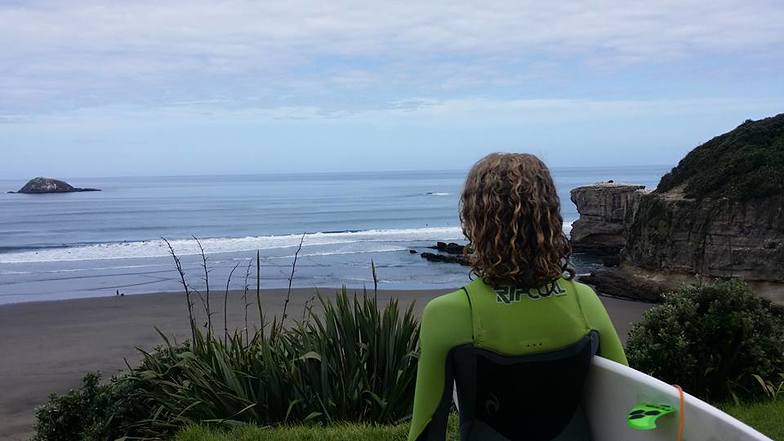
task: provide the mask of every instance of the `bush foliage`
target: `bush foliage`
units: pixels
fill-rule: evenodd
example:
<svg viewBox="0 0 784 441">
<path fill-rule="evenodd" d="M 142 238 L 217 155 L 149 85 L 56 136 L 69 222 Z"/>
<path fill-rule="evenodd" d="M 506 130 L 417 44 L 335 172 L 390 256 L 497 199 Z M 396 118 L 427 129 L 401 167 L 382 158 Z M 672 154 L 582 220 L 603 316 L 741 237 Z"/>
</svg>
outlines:
<svg viewBox="0 0 784 441">
<path fill-rule="evenodd" d="M 407 417 L 413 400 L 419 327 L 411 307 L 403 312 L 395 300 L 381 306 L 374 294 L 350 296 L 344 288 L 333 301 L 321 298 L 323 313 L 311 311 L 305 320 L 284 328 L 280 322 L 273 322 L 266 333 L 259 331 L 250 337 L 239 331 L 227 336 L 209 336 L 194 327 L 192 340 L 182 344 L 174 344 L 165 338 L 162 346 L 144 355 L 143 363 L 124 376 L 101 386 L 96 375 L 87 376 L 82 388 L 61 396 L 53 395 L 48 403 L 37 411 L 36 440 L 103 440 L 129 436 L 157 438 L 170 436 L 183 427 L 194 424 L 233 427 L 245 424 L 270 425 L 300 423 L 321 424 L 340 422 L 393 423 Z"/>
<path fill-rule="evenodd" d="M 32 441 L 64 440 L 103 441 L 116 438 L 122 427 L 129 425 L 142 413 L 142 409 L 138 407 L 134 391 L 131 385 L 119 379 L 113 379 L 106 384 L 100 384 L 100 374 L 90 373 L 83 378 L 81 387 L 62 395 L 52 394 L 48 403 L 36 410 L 36 433 Z"/>
<path fill-rule="evenodd" d="M 784 369 L 784 320 L 773 310 L 769 301 L 753 295 L 748 286 L 738 281 L 725 281 L 714 285 L 684 288 L 669 294 L 663 304 L 651 308 L 631 330 L 627 346 L 627 353 L 631 366 L 667 382 L 681 385 L 687 392 L 714 402 L 721 402 L 730 399 L 755 399 L 763 395 L 755 375 L 767 379 L 775 379 Z"/>
<path fill-rule="evenodd" d="M 680 161 L 678 165 L 662 178 L 657 188 L 657 192 L 664 192 L 685 184 L 685 193 L 688 197 L 699 198 L 710 196 L 726 196 L 743 200 L 758 198 L 784 193 L 784 113 L 776 116 L 756 121 L 747 121 L 732 131 L 716 137 L 696 148 Z"/>
</svg>

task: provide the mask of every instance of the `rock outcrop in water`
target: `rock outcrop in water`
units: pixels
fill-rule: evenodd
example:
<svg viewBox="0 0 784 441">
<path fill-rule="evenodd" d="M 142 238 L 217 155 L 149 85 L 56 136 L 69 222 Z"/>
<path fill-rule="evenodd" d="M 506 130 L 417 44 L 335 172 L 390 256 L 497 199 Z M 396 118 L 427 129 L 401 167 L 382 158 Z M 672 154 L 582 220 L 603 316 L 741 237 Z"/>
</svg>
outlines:
<svg viewBox="0 0 784 441">
<path fill-rule="evenodd" d="M 747 121 L 734 130 L 711 140 L 690 152 L 671 172 L 664 176 L 655 191 L 641 196 L 627 225 L 620 267 L 600 270 L 583 280 L 598 286 L 599 290 L 612 294 L 655 300 L 665 291 L 698 278 L 714 278 L 737 277 L 751 282 L 760 293 L 779 303 L 784 302 L 784 114 L 758 121 Z"/>
<path fill-rule="evenodd" d="M 36 177 L 23 186 L 17 193 L 28 194 L 60 193 L 79 192 L 101 191 L 99 189 L 89 188 L 76 188 L 65 182 L 60 180 L 50 178 Z"/>
<path fill-rule="evenodd" d="M 437 242 L 437 244 L 431 248 L 439 251 L 441 253 L 436 253 L 424 252 L 420 254 L 421 257 L 429 261 L 433 262 L 456 263 L 462 265 L 468 265 L 468 261 L 464 255 L 464 246 L 454 243 Z"/>
<path fill-rule="evenodd" d="M 618 255 L 625 244 L 625 237 L 628 226 L 631 221 L 641 198 L 644 193 L 644 186 L 607 182 L 571 189 L 571 200 L 576 206 L 581 217 L 574 223 L 570 234 L 572 247 L 574 251 L 606 256 Z"/>
</svg>

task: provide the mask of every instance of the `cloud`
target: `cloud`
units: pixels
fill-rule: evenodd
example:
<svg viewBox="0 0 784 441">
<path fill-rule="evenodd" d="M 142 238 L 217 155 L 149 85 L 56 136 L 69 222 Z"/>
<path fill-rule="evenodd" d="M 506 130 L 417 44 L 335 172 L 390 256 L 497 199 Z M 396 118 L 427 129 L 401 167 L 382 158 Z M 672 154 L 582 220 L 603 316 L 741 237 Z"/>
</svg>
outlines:
<svg viewBox="0 0 784 441">
<path fill-rule="evenodd" d="M 477 129 L 543 127 L 568 127 L 586 123 L 596 124 L 601 127 L 626 121 L 642 122 L 652 120 L 713 116 L 742 115 L 749 117 L 761 117 L 781 111 L 781 100 L 775 97 L 750 99 L 746 97 L 625 99 L 530 99 L 458 98 L 444 99 L 423 97 L 402 100 L 374 108 L 355 110 L 332 110 L 314 106 L 240 107 L 217 107 L 215 102 L 182 102 L 152 109 L 139 106 L 105 106 L 30 117 L 9 114 L 6 120 L 0 117 L 0 127 L 5 122 L 18 128 L 33 131 L 44 128 L 89 131 L 97 127 L 109 130 L 142 128 L 198 126 L 203 128 L 213 126 L 222 130 L 232 127 L 318 128 L 338 127 L 346 129 L 353 127 L 459 129 Z"/>
<path fill-rule="evenodd" d="M 659 63 L 707 55 L 721 56 L 738 51 L 765 53 L 784 44 L 784 5 L 780 2 L 722 0 L 718 1 L 592 2 L 487 1 L 375 2 L 341 0 L 326 2 L 296 0 L 284 2 L 231 1 L 102 2 L 46 1 L 0 5 L 0 114 L 30 114 L 121 104 L 157 107 L 185 101 L 210 101 L 214 107 L 323 107 L 331 112 L 367 110 L 406 96 L 436 95 L 440 98 L 470 95 L 478 90 L 519 84 L 536 75 L 550 75 L 555 67 L 576 63 L 604 69 L 643 63 Z"/>
</svg>

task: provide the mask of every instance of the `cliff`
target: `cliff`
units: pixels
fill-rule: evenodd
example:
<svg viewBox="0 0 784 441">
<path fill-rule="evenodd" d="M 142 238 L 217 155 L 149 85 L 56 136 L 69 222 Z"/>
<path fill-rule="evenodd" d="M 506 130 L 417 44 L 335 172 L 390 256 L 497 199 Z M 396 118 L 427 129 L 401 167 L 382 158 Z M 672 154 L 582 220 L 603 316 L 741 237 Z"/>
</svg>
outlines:
<svg viewBox="0 0 784 441">
<path fill-rule="evenodd" d="M 784 196 L 780 194 L 757 199 L 743 201 L 722 197 L 697 200 L 669 192 L 649 194 L 641 200 L 635 222 L 631 225 L 622 261 L 649 270 L 661 270 L 692 273 L 715 277 L 738 277 L 749 280 L 784 282 Z"/>
<path fill-rule="evenodd" d="M 580 218 L 573 223 L 570 235 L 573 250 L 577 252 L 585 252 L 601 255 L 617 255 L 625 245 L 625 238 L 628 225 L 632 220 L 644 191 L 644 186 L 614 183 L 608 182 L 575 188 L 571 192 L 571 200 L 576 205 Z"/>
<path fill-rule="evenodd" d="M 732 131 L 717 137 L 694 149 L 669 173 L 662 178 L 655 191 L 640 196 L 631 218 L 627 218 L 620 267 L 598 271 L 585 279 L 604 292 L 655 300 L 665 291 L 697 278 L 715 278 L 738 277 L 757 284 L 762 294 L 778 302 L 784 302 L 784 194 L 784 114 L 758 121 L 747 121 Z M 603 197 L 601 191 L 594 190 L 595 198 Z"/>
</svg>

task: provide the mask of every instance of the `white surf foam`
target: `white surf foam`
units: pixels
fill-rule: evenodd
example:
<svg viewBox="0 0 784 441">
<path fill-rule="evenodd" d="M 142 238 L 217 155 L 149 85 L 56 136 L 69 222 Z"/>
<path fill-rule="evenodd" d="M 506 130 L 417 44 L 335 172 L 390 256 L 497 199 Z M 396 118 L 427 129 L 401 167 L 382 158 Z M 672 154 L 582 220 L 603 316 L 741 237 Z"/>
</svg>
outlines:
<svg viewBox="0 0 784 441">
<path fill-rule="evenodd" d="M 568 237 L 570 237 L 570 236 L 574 221 L 567 221 L 563 222 L 563 230 L 564 234 Z"/>
<path fill-rule="evenodd" d="M 332 256 L 356 254 L 380 253 L 404 251 L 410 249 L 406 247 L 384 246 L 380 247 L 373 247 L 359 250 L 339 251 L 320 252 L 308 253 L 300 253 L 299 257 L 317 257 Z M 290 259 L 295 256 L 291 253 L 290 255 L 267 257 L 267 259 Z"/>
<path fill-rule="evenodd" d="M 374 242 L 454 241 L 463 239 L 461 227 L 430 227 L 422 228 L 371 230 L 351 232 L 322 232 L 305 234 L 303 247 L 358 244 L 350 250 L 321 250 L 303 253 L 303 255 L 324 256 L 334 254 L 347 254 L 365 252 L 399 251 L 406 248 L 399 246 L 370 246 Z M 165 257 L 169 255 L 169 250 L 163 240 L 144 241 L 101 244 L 22 251 L 0 254 L 0 264 L 74 261 Z M 297 234 L 233 238 L 211 238 L 201 239 L 202 244 L 208 254 L 215 254 L 289 248 L 295 248 L 303 235 Z M 192 239 L 170 240 L 177 254 L 182 256 L 199 254 L 199 250 L 196 241 Z M 573 222 L 564 222 L 563 230 L 566 235 L 570 234 Z"/>
<path fill-rule="evenodd" d="M 22 263 L 72 261 L 164 257 L 169 255 L 168 247 L 163 240 L 99 244 L 62 248 L 43 249 L 0 254 L 0 263 Z M 449 240 L 461 240 L 463 231 L 458 227 L 433 227 L 425 228 L 371 230 L 352 232 L 322 232 L 305 234 L 303 246 L 307 247 L 346 244 L 361 242 L 399 242 Z M 300 234 L 235 238 L 214 238 L 200 239 L 207 254 L 215 254 L 296 247 L 302 238 Z M 199 254 L 197 242 L 192 239 L 170 240 L 173 249 L 181 256 Z"/>
</svg>

